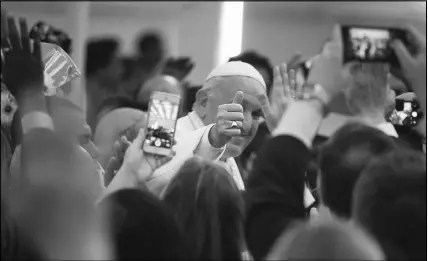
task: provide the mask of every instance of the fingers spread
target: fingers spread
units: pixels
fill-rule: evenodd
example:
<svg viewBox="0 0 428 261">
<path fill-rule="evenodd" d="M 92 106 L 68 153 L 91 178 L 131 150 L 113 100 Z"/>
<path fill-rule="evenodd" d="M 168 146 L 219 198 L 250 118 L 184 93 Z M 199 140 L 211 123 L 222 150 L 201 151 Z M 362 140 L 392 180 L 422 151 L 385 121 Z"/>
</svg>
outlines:
<svg viewBox="0 0 428 261">
<path fill-rule="evenodd" d="M 21 50 L 22 48 L 20 41 L 20 38 L 19 33 L 17 27 L 15 23 L 15 19 L 12 17 L 8 17 L 7 20 L 8 22 L 9 38 L 11 45 L 13 51 Z"/>
<path fill-rule="evenodd" d="M 19 18 L 20 31 L 21 35 L 21 41 L 22 47 L 24 51 L 29 52 L 31 51 L 29 35 L 28 30 L 27 23 L 25 18 Z"/>
</svg>

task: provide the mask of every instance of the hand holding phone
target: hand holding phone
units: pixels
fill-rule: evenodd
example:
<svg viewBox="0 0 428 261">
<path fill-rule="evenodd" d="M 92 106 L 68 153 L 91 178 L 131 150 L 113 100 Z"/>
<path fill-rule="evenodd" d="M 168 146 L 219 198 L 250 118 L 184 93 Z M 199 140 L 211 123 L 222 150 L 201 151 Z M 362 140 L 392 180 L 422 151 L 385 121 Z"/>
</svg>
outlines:
<svg viewBox="0 0 428 261">
<path fill-rule="evenodd" d="M 154 92 L 151 97 L 149 107 L 149 115 L 146 130 L 146 135 L 143 147 L 144 151 L 151 154 L 166 156 L 171 154 L 174 143 L 175 130 L 180 104 L 180 96 L 174 94 L 159 92 Z"/>
</svg>

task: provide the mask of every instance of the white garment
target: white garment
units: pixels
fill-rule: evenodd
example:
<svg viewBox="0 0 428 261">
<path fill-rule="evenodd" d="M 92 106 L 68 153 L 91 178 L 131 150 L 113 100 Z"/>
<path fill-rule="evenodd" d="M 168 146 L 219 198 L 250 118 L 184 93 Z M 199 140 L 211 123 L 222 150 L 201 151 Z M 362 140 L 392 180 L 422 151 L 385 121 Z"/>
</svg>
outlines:
<svg viewBox="0 0 428 261">
<path fill-rule="evenodd" d="M 209 142 L 208 135 L 213 124 L 205 126 L 196 114 L 193 112 L 187 116 L 180 118 L 177 122 L 175 137 L 177 141 L 177 144 L 174 149 L 176 154 L 172 160 L 155 171 L 150 179 L 146 183 L 147 188 L 155 195 L 161 197 L 167 186 L 174 177 L 184 162 L 194 156 L 200 156 L 207 160 L 215 161 L 219 161 L 225 150 L 225 146 L 222 148 L 213 148 Z M 233 171 L 232 177 L 240 176 L 239 172 Z M 238 187 L 240 190 L 244 183 L 241 178 L 241 183 L 237 183 Z M 231 165 L 231 170 L 236 169 Z"/>
<path fill-rule="evenodd" d="M 179 136 L 185 133 L 182 132 L 188 132 L 196 130 L 204 126 L 204 124 L 197 114 L 192 110 L 186 117 L 181 117 L 177 123 L 177 127 L 176 136 Z M 245 190 L 244 183 L 238 167 L 234 159 L 229 157 L 226 162 L 220 161 L 217 157 L 216 161 L 228 171 L 234 180 L 239 190 Z M 222 155 L 225 148 L 219 149 L 212 147 L 207 139 L 203 140 L 201 145 L 205 145 L 207 147 L 204 150 L 205 153 L 210 152 L 217 152 L 213 155 L 201 155 L 207 159 L 213 159 L 215 155 L 220 155 L 218 154 L 221 150 Z"/>
</svg>

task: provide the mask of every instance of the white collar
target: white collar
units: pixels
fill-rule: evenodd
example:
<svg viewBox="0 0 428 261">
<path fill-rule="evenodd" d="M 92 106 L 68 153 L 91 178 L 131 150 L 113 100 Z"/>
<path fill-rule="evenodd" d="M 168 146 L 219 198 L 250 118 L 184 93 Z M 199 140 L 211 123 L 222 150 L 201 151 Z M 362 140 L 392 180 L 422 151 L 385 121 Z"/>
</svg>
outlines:
<svg viewBox="0 0 428 261">
<path fill-rule="evenodd" d="M 190 121 L 192 125 L 195 130 L 201 128 L 205 126 L 205 125 L 202 120 L 197 114 L 195 111 L 191 111 L 193 112 L 188 113 L 188 116 Z"/>
<path fill-rule="evenodd" d="M 376 127 L 377 128 L 385 133 L 386 135 L 391 136 L 397 138 L 398 138 L 398 134 L 395 129 L 393 125 L 391 123 L 387 122 L 382 122 L 384 123 L 377 124 Z"/>
</svg>

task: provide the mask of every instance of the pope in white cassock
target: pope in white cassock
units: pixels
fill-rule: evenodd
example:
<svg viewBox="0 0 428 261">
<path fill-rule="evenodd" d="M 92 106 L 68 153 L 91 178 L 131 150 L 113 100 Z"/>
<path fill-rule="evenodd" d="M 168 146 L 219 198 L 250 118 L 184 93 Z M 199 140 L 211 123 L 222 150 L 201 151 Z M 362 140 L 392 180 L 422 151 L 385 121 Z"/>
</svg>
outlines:
<svg viewBox="0 0 428 261">
<path fill-rule="evenodd" d="M 247 63 L 239 62 L 228 62 L 217 67 L 209 74 L 200 90 L 196 93 L 196 100 L 193 106 L 193 111 L 178 120 L 176 128 L 176 136 L 177 144 L 175 148 L 176 154 L 172 160 L 155 171 L 146 185 L 149 190 L 157 196 L 161 196 L 166 187 L 186 160 L 194 156 L 200 156 L 208 160 L 216 161 L 227 169 L 240 190 L 245 190 L 244 183 L 234 158 L 240 155 L 253 138 L 256 132 L 262 116 L 261 99 L 266 96 L 266 86 L 262 76 L 256 69 Z M 308 201 L 313 202 L 313 197 Z"/>
</svg>

